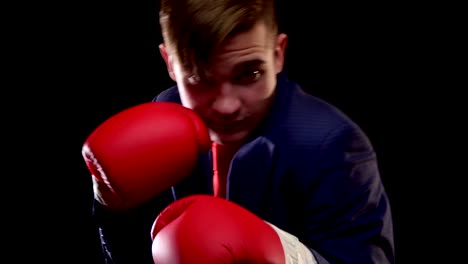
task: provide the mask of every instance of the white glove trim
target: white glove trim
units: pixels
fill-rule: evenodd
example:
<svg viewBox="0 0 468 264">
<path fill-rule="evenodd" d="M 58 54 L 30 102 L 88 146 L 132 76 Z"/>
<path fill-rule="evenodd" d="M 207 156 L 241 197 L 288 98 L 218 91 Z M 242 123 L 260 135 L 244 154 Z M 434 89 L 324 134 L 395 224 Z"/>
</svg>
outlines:
<svg viewBox="0 0 468 264">
<path fill-rule="evenodd" d="M 273 228 L 278 235 L 282 244 L 286 259 L 286 264 L 317 264 L 317 262 L 311 251 L 302 243 L 301 243 L 297 237 L 284 231 L 272 224 L 265 221 L 267 223 Z"/>
</svg>

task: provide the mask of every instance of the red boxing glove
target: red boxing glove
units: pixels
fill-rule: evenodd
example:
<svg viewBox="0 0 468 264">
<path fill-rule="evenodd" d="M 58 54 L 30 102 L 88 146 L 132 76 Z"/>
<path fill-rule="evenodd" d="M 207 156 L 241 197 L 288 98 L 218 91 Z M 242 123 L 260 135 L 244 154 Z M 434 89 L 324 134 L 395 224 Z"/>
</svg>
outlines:
<svg viewBox="0 0 468 264">
<path fill-rule="evenodd" d="M 151 233 L 153 241 L 152 252 L 155 264 L 184 264 L 201 263 L 205 264 L 234 263 L 254 263 L 285 264 L 286 260 L 280 238 L 273 228 L 260 218 L 242 207 L 225 199 L 204 195 L 194 195 L 176 201 L 163 210 L 154 222 Z"/>
<path fill-rule="evenodd" d="M 82 153 L 87 166 L 93 177 L 95 196 L 97 200 L 110 209 L 120 211 L 129 209 L 144 203 L 180 181 L 191 173 L 195 166 L 198 156 L 202 152 L 207 152 L 211 147 L 208 130 L 201 119 L 191 110 L 178 104 L 165 102 L 149 102 L 132 107 L 112 116 L 91 133 L 83 146 Z"/>
</svg>

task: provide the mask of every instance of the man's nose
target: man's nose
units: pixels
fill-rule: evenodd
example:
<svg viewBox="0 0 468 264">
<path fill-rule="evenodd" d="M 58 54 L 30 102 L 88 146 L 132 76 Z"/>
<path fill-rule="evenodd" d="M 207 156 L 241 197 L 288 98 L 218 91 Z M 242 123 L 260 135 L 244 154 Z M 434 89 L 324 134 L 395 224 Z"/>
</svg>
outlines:
<svg viewBox="0 0 468 264">
<path fill-rule="evenodd" d="M 221 115 L 226 116 L 232 116 L 236 115 L 239 110 L 241 105 L 241 101 L 239 97 L 238 91 L 233 86 L 230 82 L 223 82 L 219 87 L 215 98 L 212 107 L 214 111 Z"/>
</svg>

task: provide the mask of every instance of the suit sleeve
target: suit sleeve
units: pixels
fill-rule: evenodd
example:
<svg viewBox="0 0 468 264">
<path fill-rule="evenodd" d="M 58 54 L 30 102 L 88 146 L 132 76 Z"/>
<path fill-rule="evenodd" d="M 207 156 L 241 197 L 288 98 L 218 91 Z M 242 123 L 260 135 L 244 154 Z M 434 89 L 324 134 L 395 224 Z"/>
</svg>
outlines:
<svg viewBox="0 0 468 264">
<path fill-rule="evenodd" d="M 155 102 L 172 102 L 181 104 L 181 102 L 178 90 L 176 86 L 174 86 L 172 87 L 161 92 L 161 93 L 154 97 L 152 101 Z"/>
<path fill-rule="evenodd" d="M 152 241 L 150 235 L 151 226 L 158 213 L 173 200 L 170 189 L 148 203 L 141 206 L 130 211 L 117 213 L 108 210 L 95 200 L 93 214 L 98 227 L 99 237 L 100 242 L 105 264 L 128 264 L 132 263 L 153 264 L 151 252 Z"/>
<path fill-rule="evenodd" d="M 316 258 L 319 264 L 335 263 L 360 264 L 394 264 L 394 247 L 392 218 L 390 204 L 379 173 L 376 155 L 367 137 L 359 127 L 345 123 L 329 133 L 322 141 L 318 155 L 314 173 L 320 176 L 309 181 L 306 175 L 302 177 L 306 182 L 301 182 L 301 186 L 304 186 L 302 200 L 305 213 L 302 218 L 305 236 L 302 240 L 309 248 Z M 302 173 L 310 173 L 310 166 L 303 169 Z"/>
</svg>

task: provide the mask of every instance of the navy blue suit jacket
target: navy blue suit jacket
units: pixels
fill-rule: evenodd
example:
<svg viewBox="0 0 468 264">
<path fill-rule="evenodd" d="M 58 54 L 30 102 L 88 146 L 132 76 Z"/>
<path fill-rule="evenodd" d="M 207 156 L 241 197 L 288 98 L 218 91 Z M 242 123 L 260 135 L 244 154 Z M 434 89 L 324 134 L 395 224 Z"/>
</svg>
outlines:
<svg viewBox="0 0 468 264">
<path fill-rule="evenodd" d="M 320 264 L 331 263 L 381 264 L 394 263 L 394 247 L 392 218 L 390 204 L 380 177 L 376 156 L 372 146 L 365 134 L 357 125 L 338 109 L 325 101 L 306 93 L 295 83 L 288 79 L 282 72 L 279 76 L 275 98 L 271 111 L 259 130 L 255 132 L 234 156 L 228 176 L 227 199 L 238 203 L 265 220 L 294 235 L 311 250 Z M 141 245 L 150 252 L 149 228 L 160 209 L 176 199 L 192 194 L 202 193 L 213 194 L 211 154 L 200 156 L 197 168 L 192 175 L 157 199 L 157 205 L 150 204 L 151 213 L 145 213 L 144 209 L 130 217 L 126 216 L 123 221 L 140 221 L 140 233 L 144 233 L 145 227 L 148 237 Z M 104 248 L 114 255 L 127 253 L 131 255 L 129 246 L 116 241 L 122 229 L 108 225 L 108 236 L 104 224 L 101 229 Z M 166 101 L 180 103 L 177 87 L 173 87 L 156 96 L 154 101 Z M 115 221 L 110 217 L 107 223 Z M 117 229 L 114 234 L 111 229 Z M 124 251 L 113 254 L 119 250 Z"/>
</svg>

